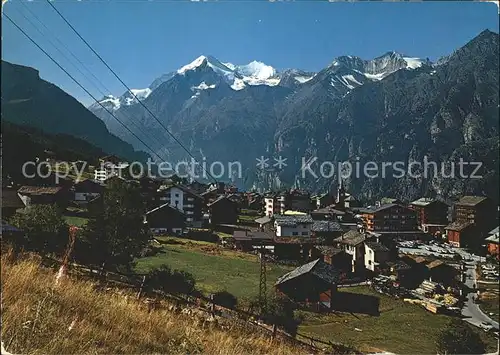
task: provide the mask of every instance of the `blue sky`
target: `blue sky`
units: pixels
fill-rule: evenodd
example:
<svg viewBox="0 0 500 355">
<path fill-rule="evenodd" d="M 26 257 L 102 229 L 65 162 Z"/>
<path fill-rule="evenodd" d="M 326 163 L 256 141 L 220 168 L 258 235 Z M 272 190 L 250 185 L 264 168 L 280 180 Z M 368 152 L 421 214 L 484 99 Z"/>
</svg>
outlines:
<svg viewBox="0 0 500 355">
<path fill-rule="evenodd" d="M 58 0 L 53 3 L 131 88 L 145 88 L 161 74 L 175 70 L 203 54 L 214 56 L 223 61 L 241 65 L 256 59 L 279 69 L 292 68 L 317 71 L 326 66 L 338 55 L 354 55 L 369 59 L 393 50 L 409 55 L 434 60 L 453 51 L 487 28 L 498 33 L 498 7 L 492 3 L 454 2 L 352 2 L 334 3 L 306 1 L 278 3 L 249 1 L 200 2 L 162 1 L 62 1 Z M 60 47 L 54 38 L 54 34 L 71 49 L 114 95 L 120 95 L 126 90 L 86 47 L 57 15 L 44 0 L 8 0 L 3 11 L 12 18 L 98 98 L 102 96 L 49 42 L 48 38 Z M 44 79 L 54 83 L 87 105 L 93 101 L 16 29 L 6 20 L 2 20 L 2 34 L 3 38 L 2 59 L 37 68 Z M 49 32 L 34 18 L 27 8 L 37 15 L 51 31 Z M 43 33 L 43 37 L 22 15 L 28 17 Z"/>
</svg>

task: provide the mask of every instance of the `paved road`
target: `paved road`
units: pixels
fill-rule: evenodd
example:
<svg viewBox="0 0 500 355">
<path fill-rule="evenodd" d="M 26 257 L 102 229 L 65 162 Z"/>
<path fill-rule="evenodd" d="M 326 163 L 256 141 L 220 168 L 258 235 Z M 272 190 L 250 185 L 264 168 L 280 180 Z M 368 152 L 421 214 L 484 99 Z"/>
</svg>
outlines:
<svg viewBox="0 0 500 355">
<path fill-rule="evenodd" d="M 476 292 L 472 291 L 467 296 L 467 300 L 462 310 L 462 314 L 465 318 L 466 321 L 478 327 L 482 322 L 487 322 L 491 324 L 495 329 L 499 330 L 499 323 L 495 321 L 490 318 L 480 310 L 479 306 L 473 302 L 473 297 L 477 295 Z M 476 262 L 472 263 L 466 263 L 466 279 L 465 283 L 468 287 L 472 288 L 476 282 Z"/>
</svg>

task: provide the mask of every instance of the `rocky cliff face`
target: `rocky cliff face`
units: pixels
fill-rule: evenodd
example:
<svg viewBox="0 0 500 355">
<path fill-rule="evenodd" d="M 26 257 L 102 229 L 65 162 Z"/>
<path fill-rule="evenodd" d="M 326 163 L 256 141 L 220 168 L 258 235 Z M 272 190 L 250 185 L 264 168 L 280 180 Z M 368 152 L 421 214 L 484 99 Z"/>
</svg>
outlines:
<svg viewBox="0 0 500 355">
<path fill-rule="evenodd" d="M 482 162 L 481 179 L 459 178 L 444 178 L 440 172 L 434 176 L 393 178 L 389 169 L 385 178 L 350 177 L 346 179 L 351 191 L 369 200 L 382 195 L 392 194 L 403 199 L 410 199 L 423 195 L 439 195 L 450 197 L 464 193 L 486 193 L 494 197 L 498 196 L 498 68 L 498 34 L 485 31 L 468 43 L 434 65 L 428 61 L 390 52 L 372 60 L 348 56 L 339 57 L 323 70 L 314 74 L 293 69 L 279 72 L 262 63 L 243 66 L 222 63 L 212 57 L 198 60 L 172 74 L 167 75 L 150 87 L 151 93 L 140 99 L 200 160 L 228 162 L 241 161 L 244 177 L 238 181 L 247 187 L 256 186 L 266 188 L 278 184 L 290 185 L 294 184 L 313 189 L 324 189 L 337 182 L 339 171 L 326 178 L 300 174 L 302 159 L 316 159 L 316 172 L 322 162 L 327 161 L 334 165 L 343 161 L 362 164 L 371 161 L 382 163 L 407 162 L 414 160 L 422 162 L 425 157 L 445 170 L 462 159 Z M 138 103 L 122 104 L 114 110 L 122 119 L 145 129 L 160 151 L 171 161 L 186 159 L 186 155 Z M 262 155 L 269 158 L 281 156 L 287 158 L 286 166 L 274 167 L 272 158 L 267 169 L 257 169 L 255 159 Z M 91 110 L 104 120 L 112 132 L 119 134 L 108 117 L 91 106 Z M 119 136 L 138 147 L 138 143 L 126 135 Z M 469 165 L 463 175 L 469 175 L 474 169 Z"/>
</svg>

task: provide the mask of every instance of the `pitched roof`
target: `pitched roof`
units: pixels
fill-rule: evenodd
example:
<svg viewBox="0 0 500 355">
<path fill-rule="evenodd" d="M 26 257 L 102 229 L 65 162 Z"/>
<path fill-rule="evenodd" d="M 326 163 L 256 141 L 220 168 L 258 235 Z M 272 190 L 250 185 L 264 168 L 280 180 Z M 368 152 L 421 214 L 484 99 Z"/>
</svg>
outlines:
<svg viewBox="0 0 500 355">
<path fill-rule="evenodd" d="M 457 203 L 457 205 L 472 206 L 474 206 L 482 202 L 487 199 L 487 197 L 481 196 L 463 196 Z"/>
<path fill-rule="evenodd" d="M 472 225 L 470 222 L 468 222 L 456 221 L 452 223 L 445 227 L 445 231 L 446 230 L 460 231 Z"/>
<path fill-rule="evenodd" d="M 499 244 L 499 239 L 500 239 L 498 231 L 497 233 L 491 235 L 487 238 L 485 240 L 491 243 L 498 244 Z"/>
<path fill-rule="evenodd" d="M 16 233 L 21 232 L 23 231 L 14 226 L 8 224 L 4 221 L 2 219 L 1 224 L 1 229 L 2 233 Z"/>
<path fill-rule="evenodd" d="M 183 215 L 185 214 L 182 211 L 175 208 L 171 206 L 170 205 L 169 203 L 165 203 L 165 204 L 159 206 L 151 210 L 146 212 L 146 215 L 150 214 L 157 211 L 161 209 L 167 208 L 179 213 Z"/>
<path fill-rule="evenodd" d="M 210 207 L 224 200 L 226 200 L 231 203 L 235 204 L 237 203 L 228 197 L 223 195 L 221 196 L 218 197 L 218 198 L 211 202 L 207 204 L 207 207 Z"/>
<path fill-rule="evenodd" d="M 6 189 L 2 189 L 2 208 L 21 208 L 25 207 L 24 203 L 22 201 L 15 190 Z"/>
<path fill-rule="evenodd" d="M 314 222 L 310 215 L 276 215 L 274 216 L 275 222 L 276 224 L 280 226 L 285 226 L 294 227 L 298 224 L 307 223 L 311 224 Z"/>
<path fill-rule="evenodd" d="M 365 245 L 371 249 L 376 252 L 386 252 L 390 250 L 385 246 L 379 243 L 371 241 L 365 241 Z"/>
<path fill-rule="evenodd" d="M 442 265 L 446 265 L 443 261 L 439 260 L 435 260 L 431 262 L 426 265 L 428 269 L 432 269 Z"/>
<path fill-rule="evenodd" d="M 365 241 L 366 238 L 365 235 L 355 230 L 351 230 L 334 240 L 341 243 L 349 245 L 354 246 L 358 245 Z"/>
<path fill-rule="evenodd" d="M 62 187 L 51 187 L 29 186 L 22 186 L 18 191 L 19 194 L 28 195 L 52 195 L 56 194 L 62 190 Z"/>
<path fill-rule="evenodd" d="M 398 206 L 398 204 L 393 203 L 389 203 L 387 204 L 383 204 L 379 206 L 372 206 L 365 208 L 360 209 L 360 212 L 363 213 L 373 213 L 378 212 L 391 208 L 395 206 Z"/>
<path fill-rule="evenodd" d="M 329 264 L 325 263 L 320 259 L 318 259 L 301 266 L 284 275 L 277 280 L 276 285 L 282 284 L 288 281 L 298 277 L 306 274 L 310 274 L 315 276 L 320 279 L 330 284 L 333 284 L 337 282 L 339 278 L 339 271 Z"/>
<path fill-rule="evenodd" d="M 345 212 L 343 211 L 338 210 L 334 208 L 334 205 L 332 205 L 312 211 L 311 213 L 318 214 L 330 214 L 341 215 L 345 215 Z"/>
<path fill-rule="evenodd" d="M 255 232 L 251 231 L 234 231 L 233 234 L 233 238 L 236 240 L 256 240 L 254 241 L 263 240 L 272 240 L 273 238 L 272 236 L 267 233 L 258 231 Z"/>
<path fill-rule="evenodd" d="M 256 223 L 261 224 L 265 224 L 270 222 L 273 220 L 270 217 L 266 216 L 262 217 L 261 217 L 254 220 Z"/>
<path fill-rule="evenodd" d="M 344 231 L 340 225 L 339 223 L 332 221 L 314 221 L 311 230 L 317 232 L 342 232 Z"/>
<path fill-rule="evenodd" d="M 332 246 L 318 245 L 314 247 L 314 248 L 321 252 L 323 255 L 332 256 L 336 255 L 343 252 L 342 250 L 334 247 Z"/>
<path fill-rule="evenodd" d="M 200 199 L 202 199 L 202 197 L 198 194 L 188 187 L 184 185 L 180 184 L 174 184 L 162 189 L 161 190 L 165 191 L 170 190 L 170 189 L 175 187 L 179 189 L 180 189 L 188 194 Z"/>
<path fill-rule="evenodd" d="M 420 206 L 424 207 L 429 205 L 432 203 L 437 202 L 437 200 L 431 198 L 427 198 L 423 197 L 423 198 L 418 199 L 410 203 L 411 205 Z"/>
<path fill-rule="evenodd" d="M 499 228 L 498 226 L 492 230 L 488 233 L 488 235 L 492 235 L 500 233 L 499 232 Z"/>
</svg>

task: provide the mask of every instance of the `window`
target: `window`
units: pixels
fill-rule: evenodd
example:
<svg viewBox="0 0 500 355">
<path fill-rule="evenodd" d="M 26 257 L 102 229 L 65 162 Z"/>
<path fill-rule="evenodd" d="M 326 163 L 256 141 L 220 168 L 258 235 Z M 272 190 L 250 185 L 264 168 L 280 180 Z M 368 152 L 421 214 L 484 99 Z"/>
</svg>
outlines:
<svg viewBox="0 0 500 355">
<path fill-rule="evenodd" d="M 370 260 L 368 260 L 368 264 L 371 265 L 372 263 L 372 261 Z"/>
<path fill-rule="evenodd" d="M 372 250 L 370 248 L 369 250 L 369 254 L 371 255 L 372 254 Z"/>
<path fill-rule="evenodd" d="M 179 193 L 175 193 L 175 197 L 179 197 Z"/>
<path fill-rule="evenodd" d="M 298 234 L 298 232 L 292 232 L 292 235 L 297 236 Z"/>
<path fill-rule="evenodd" d="M 303 237 L 304 236 L 307 236 L 308 234 L 308 232 L 302 232 Z"/>
</svg>

